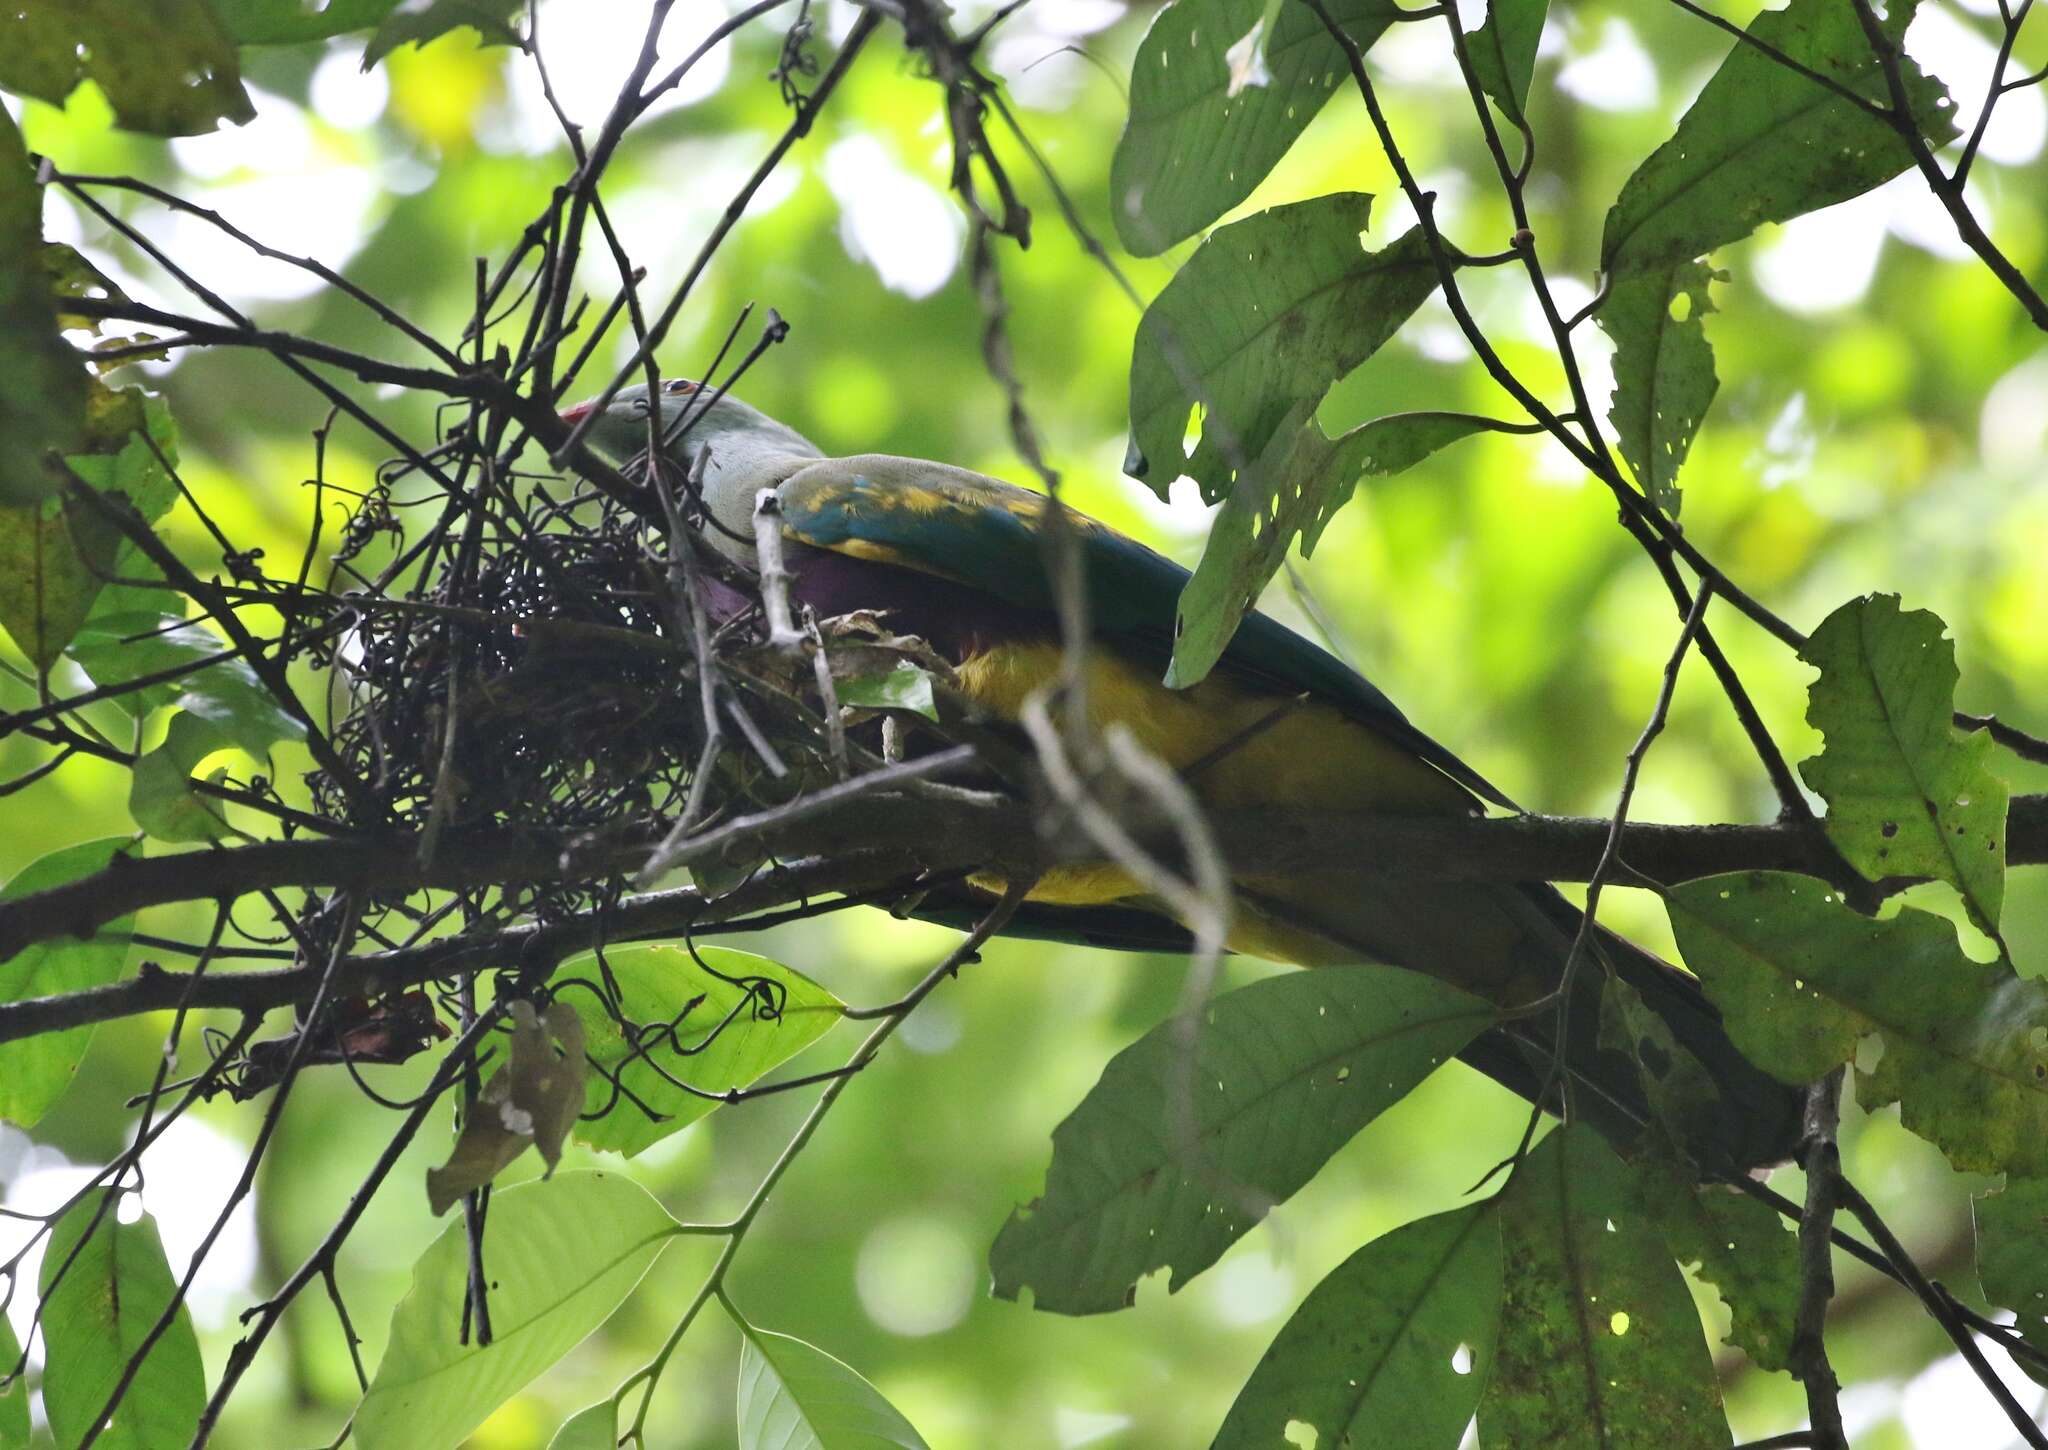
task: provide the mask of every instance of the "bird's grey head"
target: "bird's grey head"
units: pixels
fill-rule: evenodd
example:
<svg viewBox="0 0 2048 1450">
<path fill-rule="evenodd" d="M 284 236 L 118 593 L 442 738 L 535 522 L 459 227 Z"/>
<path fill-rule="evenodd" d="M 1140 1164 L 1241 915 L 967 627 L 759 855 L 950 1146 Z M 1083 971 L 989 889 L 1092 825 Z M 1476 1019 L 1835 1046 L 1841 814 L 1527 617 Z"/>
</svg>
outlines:
<svg viewBox="0 0 2048 1450">
<path fill-rule="evenodd" d="M 674 379 L 664 382 L 652 403 L 658 407 L 663 476 L 677 483 L 702 455 L 701 502 L 716 526 L 704 531 L 711 546 L 751 567 L 752 512 L 760 488 L 776 487 L 808 461 L 824 457 L 819 449 L 800 434 L 730 394 L 721 395 L 690 380 Z M 599 452 L 621 464 L 631 476 L 648 450 L 651 396 L 645 384 L 622 388 L 594 419 L 595 399 L 564 411 L 561 417 L 572 426 L 590 418 L 586 439 Z"/>
<path fill-rule="evenodd" d="M 770 452 L 801 457 L 821 457 L 820 450 L 801 435 L 729 393 L 721 395 L 685 378 L 665 380 L 654 400 L 660 411 L 659 430 L 664 454 L 678 463 L 694 456 L 701 446 L 720 451 Z M 585 437 L 596 450 L 619 463 L 631 462 L 647 450 L 650 391 L 644 383 L 621 388 L 602 413 L 591 422 Z M 561 416 L 572 425 L 581 422 L 596 407 L 594 399 L 564 411 Z"/>
</svg>

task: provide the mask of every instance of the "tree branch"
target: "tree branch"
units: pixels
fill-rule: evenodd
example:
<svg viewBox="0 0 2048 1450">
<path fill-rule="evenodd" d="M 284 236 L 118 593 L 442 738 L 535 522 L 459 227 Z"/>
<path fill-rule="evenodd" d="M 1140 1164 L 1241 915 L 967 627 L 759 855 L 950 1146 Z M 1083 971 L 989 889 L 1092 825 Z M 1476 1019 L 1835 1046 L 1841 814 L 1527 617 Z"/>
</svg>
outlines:
<svg viewBox="0 0 2048 1450">
<path fill-rule="evenodd" d="M 845 795 L 821 808 L 764 812 L 744 832 L 716 837 L 728 860 L 801 854 L 798 863 L 764 872 L 723 896 L 681 889 L 632 897 L 600 914 L 354 959 L 347 970 L 350 989 L 395 988 L 498 964 L 540 962 L 607 940 L 643 939 L 717 927 L 754 912 L 826 893 L 867 894 L 925 877 L 990 868 L 1017 874 L 1045 866 L 1030 809 L 998 796 L 955 790 L 940 798 L 889 793 Z M 115 862 L 101 873 L 0 904 L 0 961 L 36 942 L 89 934 L 131 912 L 176 901 L 232 899 L 265 889 L 347 887 L 375 894 L 586 878 L 636 870 L 654 843 L 645 832 L 574 843 L 512 832 L 448 837 L 431 866 L 421 866 L 415 835 L 282 842 Z M 1433 879 L 1585 881 L 1597 870 L 1613 826 L 1607 819 L 1538 816 L 1426 818 L 1283 811 L 1213 812 L 1217 839 L 1234 864 L 1337 881 L 1373 875 L 1395 860 L 1402 874 Z M 1682 826 L 1628 822 L 1620 833 L 1618 886 L 1674 882 L 1733 870 L 1764 869 L 1812 873 L 1834 868 L 1807 830 L 1783 824 Z M 186 974 L 150 970 L 130 980 L 85 992 L 0 1003 L 0 1042 L 175 1006 Z M 273 971 L 207 974 L 191 998 L 193 1007 L 259 1010 L 305 999 L 315 980 L 304 967 Z M 2008 860 L 2015 865 L 2048 863 L 2048 794 L 2015 797 L 2008 822 Z"/>
</svg>

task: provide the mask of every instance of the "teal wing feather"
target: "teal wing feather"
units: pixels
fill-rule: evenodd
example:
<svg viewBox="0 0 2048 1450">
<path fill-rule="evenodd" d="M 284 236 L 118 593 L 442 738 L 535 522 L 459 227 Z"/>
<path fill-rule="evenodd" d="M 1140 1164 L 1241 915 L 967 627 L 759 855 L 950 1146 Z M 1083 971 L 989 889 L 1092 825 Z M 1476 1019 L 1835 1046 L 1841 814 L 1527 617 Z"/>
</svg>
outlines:
<svg viewBox="0 0 2048 1450">
<path fill-rule="evenodd" d="M 822 462 L 798 472 L 782 488 L 785 531 L 803 542 L 971 585 L 1024 608 L 1050 611 L 1055 605 L 1045 565 L 1042 529 L 1047 500 L 1038 494 L 961 468 L 887 455 L 864 455 Z M 1382 691 L 1338 658 L 1267 615 L 1247 613 L 1218 667 L 1227 674 L 1283 694 L 1307 693 L 1336 707 L 1417 755 L 1490 802 L 1518 810 L 1510 799 L 1456 756 L 1415 727 Z M 1097 633 L 1125 640 L 1163 665 L 1170 655 L 1176 604 L 1190 571 L 1121 533 L 1070 511 L 1081 545 L 1088 587 L 1091 624 Z"/>
</svg>

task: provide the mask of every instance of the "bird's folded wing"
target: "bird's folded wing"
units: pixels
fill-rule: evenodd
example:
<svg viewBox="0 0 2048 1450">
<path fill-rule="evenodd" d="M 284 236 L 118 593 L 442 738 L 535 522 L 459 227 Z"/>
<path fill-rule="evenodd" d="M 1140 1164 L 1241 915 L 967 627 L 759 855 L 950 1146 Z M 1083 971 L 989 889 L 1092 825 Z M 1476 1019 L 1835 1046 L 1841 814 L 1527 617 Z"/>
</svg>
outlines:
<svg viewBox="0 0 2048 1450">
<path fill-rule="evenodd" d="M 821 460 L 794 473 L 781 488 L 784 529 L 803 544 L 943 579 L 993 595 L 1013 606 L 1040 612 L 1055 608 L 1043 542 L 1046 497 L 974 472 L 928 461 L 880 454 Z M 1456 756 L 1412 725 L 1381 691 L 1333 655 L 1266 615 L 1248 613 L 1218 667 L 1242 682 L 1284 696 L 1304 693 L 1329 704 L 1440 770 L 1487 801 L 1515 810 L 1512 801 Z M 1092 629 L 1163 669 L 1171 650 L 1176 605 L 1190 572 L 1169 559 L 1098 522 L 1068 510 L 1083 552 Z"/>
</svg>

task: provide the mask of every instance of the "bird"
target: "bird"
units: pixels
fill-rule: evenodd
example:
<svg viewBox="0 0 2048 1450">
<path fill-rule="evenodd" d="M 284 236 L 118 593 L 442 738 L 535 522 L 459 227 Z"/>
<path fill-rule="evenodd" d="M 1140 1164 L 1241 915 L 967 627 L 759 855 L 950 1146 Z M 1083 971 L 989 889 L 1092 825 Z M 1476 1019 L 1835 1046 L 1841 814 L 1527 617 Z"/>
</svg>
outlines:
<svg viewBox="0 0 2048 1450">
<path fill-rule="evenodd" d="M 830 457 L 799 432 L 723 390 L 678 377 L 563 410 L 596 451 L 630 470 L 647 467 L 651 437 L 670 478 L 696 477 L 698 536 L 740 571 L 756 570 L 755 509 L 761 490 L 775 490 L 791 600 L 825 618 L 870 610 L 925 642 L 951 665 L 959 690 L 993 722 L 1019 723 L 1028 697 L 1060 677 L 1064 656 L 1044 543 L 1048 496 L 947 463 L 877 453 Z M 1331 653 L 1262 612 L 1248 612 L 1213 671 L 1190 688 L 1165 684 L 1176 604 L 1189 571 L 1139 542 L 1069 509 L 1088 585 L 1086 708 L 1095 727 L 1120 724 L 1184 779 L 1203 808 L 1269 808 L 1453 817 L 1517 809 L 1507 795 L 1411 722 L 1379 688 Z M 1703 1176 L 1729 1178 L 1783 1161 L 1798 1151 L 1803 1094 L 1743 1058 L 1695 978 L 1614 933 L 1594 928 L 1595 956 L 1633 989 L 1669 1035 L 1626 1053 L 1602 1044 L 1602 966 L 1573 971 L 1566 1010 L 1521 1011 L 1472 1043 L 1464 1060 L 1512 1090 L 1557 1110 L 1562 1067 L 1572 1111 L 1622 1147 L 1638 1145 L 1656 1120 L 1644 1069 L 1671 1072 L 1673 1042 L 1701 1066 L 1719 1101 L 1694 1105 L 1676 1136 Z M 1512 1011 L 1556 996 L 1583 917 L 1551 884 L 1434 879 L 1387 862 L 1342 884 L 1251 870 L 1235 873 L 1230 949 L 1301 968 L 1377 962 L 1429 974 Z M 1127 873 L 1108 865 L 1055 866 L 1033 885 L 1013 933 L 1151 949 L 1189 940 Z M 752 602 L 728 587 L 713 608 L 734 614 Z"/>
</svg>

